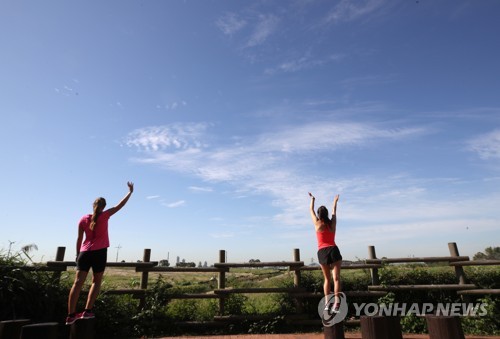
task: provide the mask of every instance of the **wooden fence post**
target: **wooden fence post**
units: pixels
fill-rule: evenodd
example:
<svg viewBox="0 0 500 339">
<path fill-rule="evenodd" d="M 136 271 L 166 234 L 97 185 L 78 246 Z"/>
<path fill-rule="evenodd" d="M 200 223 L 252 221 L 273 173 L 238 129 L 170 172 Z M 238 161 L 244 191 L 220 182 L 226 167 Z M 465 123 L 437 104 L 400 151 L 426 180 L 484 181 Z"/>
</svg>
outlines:
<svg viewBox="0 0 500 339">
<path fill-rule="evenodd" d="M 301 271 L 297 269 L 294 272 L 294 286 L 295 288 L 299 288 L 301 284 Z M 295 262 L 300 262 L 300 249 L 296 249 L 298 248 L 294 249 L 293 254 L 294 258 L 293 258 Z"/>
<path fill-rule="evenodd" d="M 467 282 L 466 276 L 462 266 L 456 265 L 454 266 L 455 270 L 455 273 L 460 285 L 466 284 Z M 457 245 L 455 242 L 450 242 L 452 243 L 448 243 L 449 250 L 452 257 L 458 257 L 459 253 Z"/>
<path fill-rule="evenodd" d="M 57 249 L 55 261 L 64 261 L 65 251 L 66 248 L 64 247 L 58 247 Z M 60 271 L 55 271 L 52 276 L 52 280 L 58 284 L 60 283 L 61 273 Z"/>
<path fill-rule="evenodd" d="M 464 334 L 461 325 L 459 317 L 453 316 L 442 316 L 428 315 L 425 317 L 429 334 L 429 339 L 464 339 Z"/>
<path fill-rule="evenodd" d="M 301 284 L 301 272 L 298 268 L 300 267 L 294 267 L 294 288 L 300 288 Z M 296 312 L 299 314 L 303 312 L 303 304 L 301 299 L 300 298 L 296 298 L 295 300 Z M 293 260 L 296 262 L 300 262 L 300 249 L 294 249 L 293 252 Z"/>
<path fill-rule="evenodd" d="M 49 322 L 47 323 L 40 323 L 27 325 L 23 326 L 21 330 L 21 334 L 20 339 L 58 339 L 58 330 L 59 324 L 56 322 Z"/>
<path fill-rule="evenodd" d="M 218 289 L 225 289 L 225 269 L 223 268 L 222 267 L 218 274 Z M 225 309 L 225 298 L 223 295 L 219 300 L 219 315 L 223 316 Z M 226 261 L 226 251 L 224 250 L 219 250 L 219 263 L 225 263 Z"/>
<path fill-rule="evenodd" d="M 361 331 L 362 339 L 403 339 L 401 327 L 400 322 L 400 317 L 371 316 L 360 316 Z"/>
<path fill-rule="evenodd" d="M 18 319 L 16 320 L 9 320 L 1 321 L 0 324 L 0 338 L 3 339 L 15 338 L 16 339 L 20 338 L 21 331 L 22 327 L 31 323 L 31 319 Z"/>
<path fill-rule="evenodd" d="M 148 286 L 148 277 L 149 271 L 143 271 L 141 275 L 140 289 L 146 290 Z M 150 262 L 151 253 L 151 249 L 144 249 L 143 258 L 143 262 Z M 143 309 L 145 305 L 145 295 L 140 296 L 140 300 L 139 309 Z"/>
<path fill-rule="evenodd" d="M 378 268 L 372 268 L 370 269 L 371 273 L 372 285 L 379 285 L 380 283 L 378 273 Z M 368 246 L 368 251 L 369 259 L 377 259 L 376 255 L 375 248 L 374 246 Z"/>
<path fill-rule="evenodd" d="M 344 328 L 343 324 L 345 323 L 342 321 L 338 323 L 337 323 L 332 326 L 328 327 L 324 326 L 323 330 L 324 336 L 325 339 L 345 339 Z"/>
<path fill-rule="evenodd" d="M 94 339 L 96 331 L 95 328 L 96 320 L 94 317 L 89 319 L 79 319 L 71 325 L 70 332 L 70 339 Z"/>
</svg>

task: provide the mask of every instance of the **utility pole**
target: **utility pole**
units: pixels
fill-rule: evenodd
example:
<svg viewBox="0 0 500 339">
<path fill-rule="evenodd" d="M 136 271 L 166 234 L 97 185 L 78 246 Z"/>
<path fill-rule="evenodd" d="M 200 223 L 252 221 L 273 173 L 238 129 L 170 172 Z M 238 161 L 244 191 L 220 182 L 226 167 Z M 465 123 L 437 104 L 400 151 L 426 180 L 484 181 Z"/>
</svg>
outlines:
<svg viewBox="0 0 500 339">
<path fill-rule="evenodd" d="M 116 247 L 115 248 L 117 249 L 116 258 L 116 262 L 118 262 L 118 257 L 119 251 L 122 247 L 120 244 Z"/>
</svg>

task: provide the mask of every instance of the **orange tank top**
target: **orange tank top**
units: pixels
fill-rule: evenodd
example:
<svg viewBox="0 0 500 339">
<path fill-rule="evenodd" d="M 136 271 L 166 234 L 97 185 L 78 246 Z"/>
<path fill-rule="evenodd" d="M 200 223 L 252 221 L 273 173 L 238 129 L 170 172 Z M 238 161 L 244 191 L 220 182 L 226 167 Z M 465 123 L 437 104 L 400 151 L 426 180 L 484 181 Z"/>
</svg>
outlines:
<svg viewBox="0 0 500 339">
<path fill-rule="evenodd" d="M 329 229 L 325 227 L 326 228 L 322 231 L 316 231 L 317 240 L 318 244 L 318 249 L 321 249 L 327 247 L 336 246 L 335 241 L 335 233 L 330 231 Z"/>
</svg>

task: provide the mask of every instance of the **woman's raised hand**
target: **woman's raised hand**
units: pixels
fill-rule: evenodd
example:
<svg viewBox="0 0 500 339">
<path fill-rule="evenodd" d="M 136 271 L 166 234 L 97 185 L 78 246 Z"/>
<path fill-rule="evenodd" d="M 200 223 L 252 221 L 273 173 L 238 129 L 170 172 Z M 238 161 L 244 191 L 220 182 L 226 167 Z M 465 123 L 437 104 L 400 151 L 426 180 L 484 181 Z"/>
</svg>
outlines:
<svg viewBox="0 0 500 339">
<path fill-rule="evenodd" d="M 134 188 L 134 186 L 133 182 L 127 182 L 127 186 L 128 186 L 130 192 L 132 193 Z"/>
</svg>

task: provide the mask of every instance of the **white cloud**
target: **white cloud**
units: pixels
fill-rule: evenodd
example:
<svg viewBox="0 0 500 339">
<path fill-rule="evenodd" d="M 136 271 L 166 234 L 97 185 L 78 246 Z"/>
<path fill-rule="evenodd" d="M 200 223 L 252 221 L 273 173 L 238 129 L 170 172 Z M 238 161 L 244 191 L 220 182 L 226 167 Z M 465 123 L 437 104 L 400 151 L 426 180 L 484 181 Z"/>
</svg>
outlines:
<svg viewBox="0 0 500 339">
<path fill-rule="evenodd" d="M 388 6 L 384 0 L 349 1 L 351 0 L 341 0 L 327 16 L 326 22 L 331 23 L 335 23 L 348 22 L 360 19 L 373 13 L 380 9 L 384 6 Z"/>
<path fill-rule="evenodd" d="M 274 33 L 278 26 L 279 20 L 275 15 L 269 14 L 259 14 L 258 21 L 252 34 L 247 42 L 246 47 L 254 47 L 260 45 L 266 41 L 268 37 Z"/>
<path fill-rule="evenodd" d="M 191 186 L 190 185 L 189 190 L 193 191 L 202 192 L 211 192 L 214 190 L 210 187 L 201 187 L 195 186 Z"/>
<path fill-rule="evenodd" d="M 315 58 L 309 54 L 304 55 L 304 56 L 286 61 L 273 68 L 269 68 L 265 70 L 265 74 L 272 75 L 278 73 L 291 73 L 313 68 L 317 67 L 336 61 L 338 61 L 344 58 L 344 56 L 340 54 L 336 54 L 330 55 L 326 57 L 320 58 Z"/>
<path fill-rule="evenodd" d="M 233 13 L 226 13 L 225 15 L 220 18 L 216 21 L 216 26 L 226 35 L 232 35 L 239 31 L 246 26 L 247 22 L 243 19 L 240 19 L 237 14 Z"/>
<path fill-rule="evenodd" d="M 319 178 L 311 174 L 305 175 L 300 171 L 300 165 L 311 153 L 328 152 L 333 150 L 371 145 L 376 142 L 395 141 L 425 134 L 426 130 L 422 128 L 383 129 L 366 123 L 350 123 L 324 122 L 322 123 L 311 123 L 300 126 L 284 127 L 271 133 L 265 133 L 250 140 L 239 139 L 238 143 L 216 147 L 192 147 L 193 141 L 185 141 L 185 136 L 176 135 L 173 131 L 183 131 L 187 129 L 183 125 L 152 127 L 133 131 L 127 138 L 127 145 L 137 147 L 142 151 L 141 156 L 136 161 L 144 163 L 156 164 L 170 170 L 185 174 L 190 174 L 208 182 L 223 182 L 231 184 L 239 191 L 235 192 L 238 196 L 252 194 L 264 194 L 275 198 L 274 205 L 284 212 L 275 216 L 275 220 L 281 224 L 296 225 L 303 223 L 303 207 L 307 202 L 307 191 L 316 188 L 315 193 L 326 196 L 333 191 L 370 192 L 369 188 L 373 188 L 375 184 L 368 182 L 371 178 L 363 179 L 357 178 L 350 180 Z M 202 130 L 196 129 L 196 144 L 205 144 L 205 139 L 209 137 L 204 126 Z M 163 146 L 172 144 L 171 140 L 182 140 L 183 147 L 169 147 Z M 403 194 L 397 192 L 397 187 L 386 188 L 394 196 Z M 190 190 L 201 190 L 191 186 Z M 411 194 L 418 194 L 418 188 Z"/>
<path fill-rule="evenodd" d="M 155 126 L 138 129 L 130 133 L 125 142 L 126 146 L 134 146 L 140 149 L 148 151 L 155 151 L 164 150 L 170 148 L 186 150 L 194 148 L 196 149 L 204 146 L 200 139 L 207 127 L 207 124 L 173 124 L 166 126 Z"/>
<path fill-rule="evenodd" d="M 175 208 L 183 206 L 186 204 L 185 200 L 180 200 L 175 202 L 169 203 L 164 203 L 164 206 L 166 206 L 170 208 Z"/>
<path fill-rule="evenodd" d="M 477 153 L 481 159 L 487 160 L 490 159 L 500 159 L 500 128 L 491 132 L 477 137 L 469 141 L 467 144 L 469 150 Z"/>
<path fill-rule="evenodd" d="M 157 199 L 161 196 L 157 195 L 150 195 L 152 196 L 148 196 L 145 198 L 149 200 L 156 199 Z"/>
</svg>

